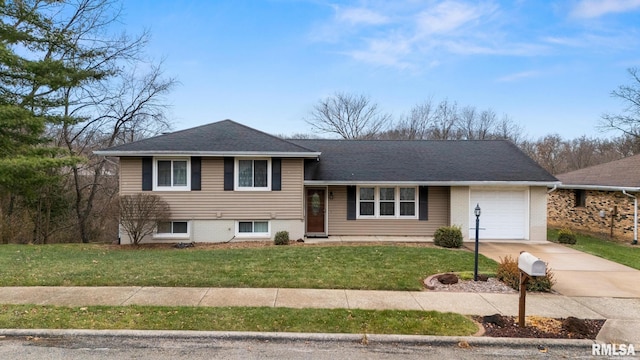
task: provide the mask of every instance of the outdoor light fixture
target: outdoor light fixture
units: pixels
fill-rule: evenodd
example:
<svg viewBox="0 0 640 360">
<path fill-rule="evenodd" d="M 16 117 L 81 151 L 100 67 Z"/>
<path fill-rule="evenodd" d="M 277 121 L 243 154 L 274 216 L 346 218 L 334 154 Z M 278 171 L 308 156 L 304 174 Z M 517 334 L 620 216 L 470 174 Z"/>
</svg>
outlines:
<svg viewBox="0 0 640 360">
<path fill-rule="evenodd" d="M 334 198 L 333 193 L 334 192 L 329 192 L 329 199 L 332 200 L 333 200 L 333 196 Z"/>
<path fill-rule="evenodd" d="M 479 218 L 481 214 L 481 209 L 478 204 L 477 204 L 474 210 L 474 214 L 476 218 L 475 233 L 475 254 L 474 275 L 474 281 L 478 281 L 478 259 L 479 237 Z"/>
</svg>

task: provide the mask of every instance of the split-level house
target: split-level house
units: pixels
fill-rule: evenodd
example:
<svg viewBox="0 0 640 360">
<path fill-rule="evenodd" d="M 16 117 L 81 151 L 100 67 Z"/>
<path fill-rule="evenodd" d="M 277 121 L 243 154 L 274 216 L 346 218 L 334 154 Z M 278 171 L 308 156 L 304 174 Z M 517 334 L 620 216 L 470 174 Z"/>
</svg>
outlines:
<svg viewBox="0 0 640 360">
<path fill-rule="evenodd" d="M 276 232 L 287 230 L 291 239 L 334 236 L 398 236 L 430 238 L 440 226 L 460 225 L 466 240 L 475 238 L 475 206 L 480 205 L 480 238 L 486 239 L 546 241 L 547 188 L 559 182 L 509 141 L 404 141 L 370 140 L 285 140 L 229 120 L 225 120 L 98 151 L 100 155 L 120 158 L 120 195 L 148 192 L 159 195 L 169 204 L 172 221 L 158 225 L 157 230 L 146 242 L 163 241 L 224 242 L 233 239 L 273 239 Z M 125 233 L 121 234 L 122 243 L 130 242 Z"/>
</svg>

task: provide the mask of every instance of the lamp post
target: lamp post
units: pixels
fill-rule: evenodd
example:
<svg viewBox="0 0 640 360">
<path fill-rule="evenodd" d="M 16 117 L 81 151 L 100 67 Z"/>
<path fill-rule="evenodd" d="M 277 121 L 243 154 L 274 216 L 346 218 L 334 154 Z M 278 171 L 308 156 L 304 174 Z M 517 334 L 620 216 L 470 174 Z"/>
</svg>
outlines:
<svg viewBox="0 0 640 360">
<path fill-rule="evenodd" d="M 481 208 L 480 210 L 479 204 L 477 204 L 474 210 L 474 214 L 476 218 L 475 233 L 475 258 L 474 277 L 474 281 L 478 281 L 478 260 L 479 238 L 479 219 L 481 212 Z"/>
</svg>

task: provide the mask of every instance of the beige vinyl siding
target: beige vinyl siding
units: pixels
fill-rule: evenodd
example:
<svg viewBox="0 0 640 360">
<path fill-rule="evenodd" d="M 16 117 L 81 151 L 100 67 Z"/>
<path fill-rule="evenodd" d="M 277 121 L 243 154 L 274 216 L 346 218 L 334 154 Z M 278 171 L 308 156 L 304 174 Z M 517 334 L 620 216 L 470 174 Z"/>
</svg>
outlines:
<svg viewBox="0 0 640 360">
<path fill-rule="evenodd" d="M 328 235 L 377 235 L 414 236 L 433 236 L 433 234 L 438 227 L 449 225 L 449 187 L 429 187 L 428 200 L 428 221 L 421 221 L 417 219 L 369 219 L 347 220 L 347 199 L 346 186 L 332 186 L 327 190 L 333 193 L 333 199 L 328 200 Z"/>
<path fill-rule="evenodd" d="M 120 160 L 120 195 L 134 194 L 141 191 L 142 187 L 142 158 L 136 158 L 122 157 Z"/>
<path fill-rule="evenodd" d="M 201 191 L 161 191 L 147 192 L 159 195 L 170 204 L 171 218 L 188 220 L 197 219 L 230 219 L 237 220 L 303 219 L 303 159 L 282 159 L 282 191 L 224 191 L 224 158 L 202 158 Z M 121 195 L 141 193 L 142 185 L 142 163 L 141 158 L 121 158 Z"/>
</svg>

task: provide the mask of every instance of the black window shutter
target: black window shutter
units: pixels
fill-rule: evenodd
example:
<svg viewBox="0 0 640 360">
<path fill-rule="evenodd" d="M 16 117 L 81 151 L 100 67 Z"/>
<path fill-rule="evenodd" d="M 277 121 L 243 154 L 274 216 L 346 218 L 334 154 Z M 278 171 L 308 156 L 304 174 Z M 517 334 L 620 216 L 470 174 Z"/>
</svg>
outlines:
<svg viewBox="0 0 640 360">
<path fill-rule="evenodd" d="M 191 160 L 191 191 L 200 191 L 201 189 L 201 166 L 202 158 L 200 157 L 192 157 Z"/>
<path fill-rule="evenodd" d="M 142 191 L 151 191 L 153 188 L 153 161 L 152 157 L 142 157 Z"/>
<path fill-rule="evenodd" d="M 224 160 L 224 190 L 227 191 L 233 191 L 234 189 L 234 158 L 232 157 L 225 157 Z"/>
<path fill-rule="evenodd" d="M 356 186 L 347 186 L 347 220 L 356 220 Z"/>
<path fill-rule="evenodd" d="M 419 189 L 419 220 L 428 220 L 428 187 L 426 186 L 420 186 Z"/>
<path fill-rule="evenodd" d="M 272 191 L 281 191 L 282 184 L 281 179 L 281 162 L 282 164 L 281 158 L 272 158 Z"/>
</svg>

